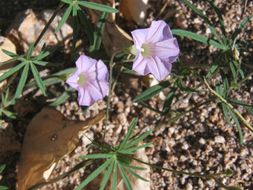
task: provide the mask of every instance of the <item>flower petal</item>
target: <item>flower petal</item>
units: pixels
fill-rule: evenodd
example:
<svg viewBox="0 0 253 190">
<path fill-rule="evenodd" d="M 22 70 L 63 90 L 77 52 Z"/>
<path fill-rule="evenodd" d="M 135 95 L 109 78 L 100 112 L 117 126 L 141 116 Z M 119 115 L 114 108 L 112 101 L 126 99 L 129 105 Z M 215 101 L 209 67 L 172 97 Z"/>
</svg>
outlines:
<svg viewBox="0 0 253 190">
<path fill-rule="evenodd" d="M 66 83 L 73 88 L 77 90 L 79 85 L 78 86 L 77 80 L 78 82 L 78 72 L 76 71 L 67 79 Z"/>
<path fill-rule="evenodd" d="M 78 101 L 79 105 L 85 106 L 89 106 L 95 102 L 93 101 L 90 94 L 88 90 L 84 88 L 79 88 L 78 91 Z"/>
<path fill-rule="evenodd" d="M 138 54 L 135 59 L 134 62 L 132 69 L 138 73 L 138 74 L 143 75 L 147 75 L 149 72 L 147 65 L 148 62 L 146 61 L 149 60 L 145 58 L 140 54 Z"/>
<path fill-rule="evenodd" d="M 89 83 L 88 87 L 87 85 L 87 90 L 88 90 L 93 100 L 95 101 L 103 99 L 108 93 L 109 89 L 109 85 L 108 82 L 103 81 L 95 82 L 96 81 Z"/>
<path fill-rule="evenodd" d="M 160 81 L 164 79 L 170 74 L 172 65 L 169 62 L 165 63 L 160 60 L 159 57 L 155 56 L 150 58 L 150 62 L 148 62 L 148 65 L 147 65 L 150 71 L 150 73 L 152 73 L 157 80 Z"/>
<path fill-rule="evenodd" d="M 168 39 L 173 38 L 173 36 L 170 29 L 169 25 L 164 22 L 165 21 L 159 20 L 161 21 L 152 21 L 151 25 L 149 29 L 148 34 L 146 39 L 148 43 L 153 43 L 161 41 Z"/>
<path fill-rule="evenodd" d="M 176 37 L 175 38 L 169 39 L 155 43 L 152 48 L 152 52 L 154 56 L 158 56 L 159 58 L 163 60 L 163 59 L 167 59 L 171 57 L 176 57 L 178 56 L 180 51 L 179 48 Z"/>
<path fill-rule="evenodd" d="M 144 42 L 145 44 L 146 38 L 148 34 L 149 29 L 147 28 L 143 29 L 137 29 L 131 32 L 135 46 L 138 51 L 141 51 L 141 47 Z"/>
<path fill-rule="evenodd" d="M 81 55 L 76 62 L 77 69 L 79 73 L 86 71 L 92 66 L 95 64 L 96 64 L 97 60 L 96 60 L 84 55 Z"/>
<path fill-rule="evenodd" d="M 106 66 L 103 62 L 104 61 L 99 60 L 98 62 L 90 67 L 87 72 L 89 74 L 89 78 L 95 80 L 104 80 L 108 81 L 108 70 Z"/>
</svg>

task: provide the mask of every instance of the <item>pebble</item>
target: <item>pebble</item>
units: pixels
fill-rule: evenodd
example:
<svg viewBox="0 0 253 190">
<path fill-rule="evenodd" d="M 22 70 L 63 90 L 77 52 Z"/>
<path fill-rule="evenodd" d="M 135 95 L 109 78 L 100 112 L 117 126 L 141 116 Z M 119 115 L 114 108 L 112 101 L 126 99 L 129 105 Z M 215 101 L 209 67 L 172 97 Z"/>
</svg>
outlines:
<svg viewBox="0 0 253 190">
<path fill-rule="evenodd" d="M 215 140 L 215 143 L 221 144 L 225 143 L 225 138 L 222 136 L 216 136 L 214 140 Z"/>
</svg>

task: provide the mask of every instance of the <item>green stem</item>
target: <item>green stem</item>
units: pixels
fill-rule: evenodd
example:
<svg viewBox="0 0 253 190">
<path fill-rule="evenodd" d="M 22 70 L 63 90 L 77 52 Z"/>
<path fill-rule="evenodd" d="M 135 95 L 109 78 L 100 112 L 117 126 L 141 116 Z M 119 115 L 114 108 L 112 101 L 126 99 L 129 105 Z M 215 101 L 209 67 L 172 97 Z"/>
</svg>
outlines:
<svg viewBox="0 0 253 190">
<path fill-rule="evenodd" d="M 122 51 L 116 51 L 112 54 L 109 64 L 109 92 L 107 100 L 106 116 L 105 125 L 106 126 L 108 126 L 109 120 L 109 118 L 110 104 L 112 93 L 112 85 L 113 79 L 112 81 L 113 73 L 113 68 L 114 64 L 113 64 L 115 56 L 120 52 Z"/>
<path fill-rule="evenodd" d="M 252 132 L 253 132 L 253 128 L 246 120 L 238 111 L 238 110 L 234 108 L 232 104 L 231 104 L 225 99 L 215 91 L 211 88 L 206 79 L 204 77 L 204 82 L 207 87 L 213 95 L 214 95 L 229 107 L 239 118 L 244 125 Z"/>
<path fill-rule="evenodd" d="M 223 175 L 226 173 L 210 174 L 202 174 L 199 172 L 195 172 L 193 173 L 181 171 L 170 169 L 158 166 L 157 165 L 142 161 L 142 160 L 135 158 L 132 159 L 138 162 L 142 163 L 151 167 L 154 168 L 162 170 L 168 171 L 174 174 L 181 175 L 186 175 L 194 177 L 204 178 L 207 179 L 214 178 L 221 175 Z"/>
</svg>

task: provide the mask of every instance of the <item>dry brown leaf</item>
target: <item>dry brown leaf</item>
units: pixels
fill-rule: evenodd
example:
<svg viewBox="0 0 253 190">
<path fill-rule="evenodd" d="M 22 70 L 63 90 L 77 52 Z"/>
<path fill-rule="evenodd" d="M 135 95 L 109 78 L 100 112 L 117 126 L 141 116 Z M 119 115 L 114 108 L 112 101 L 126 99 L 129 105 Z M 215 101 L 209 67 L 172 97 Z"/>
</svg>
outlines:
<svg viewBox="0 0 253 190">
<path fill-rule="evenodd" d="M 5 54 L 2 50 L 3 49 L 11 52 L 16 53 L 16 48 L 14 44 L 7 38 L 0 36 L 0 63 L 8 61 L 12 58 L 11 57 Z M 14 64 L 13 62 L 11 63 L 9 63 L 2 66 L 0 66 L 0 76 L 2 75 L 10 69 Z M 7 82 L 7 80 L 3 80 L 5 81 L 0 82 L 0 92 L 1 94 L 3 88 L 6 86 Z"/>
<path fill-rule="evenodd" d="M 121 0 L 120 3 L 120 11 L 123 15 L 124 18 L 128 21 L 132 21 L 140 25 L 142 25 L 146 17 L 146 13 L 148 8 L 148 1 L 150 0 Z"/>
<path fill-rule="evenodd" d="M 105 50 L 108 55 L 110 56 L 116 51 L 123 50 L 131 46 L 132 42 L 132 38 L 121 28 L 115 23 L 115 14 L 110 14 L 108 17 L 107 22 L 105 26 L 104 32 L 102 35 L 102 42 Z M 92 18 L 92 20 L 95 24 L 97 22 L 101 15 L 101 12 L 90 10 L 90 14 Z M 113 0 L 104 0 L 106 1 L 100 0 L 91 0 L 91 2 L 93 2 L 105 4 L 115 7 L 115 1 Z"/>
<path fill-rule="evenodd" d="M 115 51 L 123 50 L 130 47 L 132 43 L 131 38 L 127 33 L 116 24 L 114 23 L 106 23 L 104 32 L 102 38 L 103 45 L 107 54 L 111 56 Z"/>
<path fill-rule="evenodd" d="M 105 115 L 104 112 L 99 113 L 98 115 L 93 118 L 90 118 L 85 121 L 72 121 L 67 119 L 59 112 L 51 108 L 45 108 L 34 117 L 30 123 L 27 128 L 21 153 L 21 157 L 18 169 L 18 175 L 17 173 L 18 183 L 18 190 L 26 190 L 34 185 L 45 181 L 44 176 L 48 178 L 50 174 L 47 173 L 52 166 L 65 155 L 73 151 L 77 145 L 78 141 L 79 141 L 78 136 L 79 131 L 83 130 L 87 130 L 91 125 L 94 125 L 103 119 Z"/>
</svg>

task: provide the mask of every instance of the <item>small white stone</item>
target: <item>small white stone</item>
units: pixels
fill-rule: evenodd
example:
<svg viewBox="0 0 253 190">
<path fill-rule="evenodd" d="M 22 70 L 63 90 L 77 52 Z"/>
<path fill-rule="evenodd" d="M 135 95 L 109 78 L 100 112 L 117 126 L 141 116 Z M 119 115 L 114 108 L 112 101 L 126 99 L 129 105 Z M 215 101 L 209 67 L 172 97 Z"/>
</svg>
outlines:
<svg viewBox="0 0 253 190">
<path fill-rule="evenodd" d="M 217 143 L 221 144 L 225 143 L 225 138 L 222 136 L 216 136 L 215 139 L 215 143 Z"/>
</svg>

